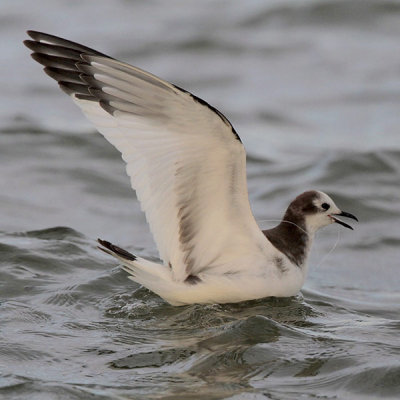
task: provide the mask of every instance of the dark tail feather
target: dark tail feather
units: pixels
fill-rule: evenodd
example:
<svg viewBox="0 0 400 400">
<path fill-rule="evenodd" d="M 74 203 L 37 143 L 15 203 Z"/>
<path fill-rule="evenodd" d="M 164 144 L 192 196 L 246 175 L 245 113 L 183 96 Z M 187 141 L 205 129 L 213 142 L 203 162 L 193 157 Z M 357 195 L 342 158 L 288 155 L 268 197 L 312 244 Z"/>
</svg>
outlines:
<svg viewBox="0 0 400 400">
<path fill-rule="evenodd" d="M 130 261 L 134 261 L 138 258 L 137 257 L 126 250 L 119 247 L 107 241 L 99 239 L 97 239 L 98 243 L 103 247 L 98 246 L 98 248 L 108 254 L 113 255 L 117 255 Z"/>
</svg>

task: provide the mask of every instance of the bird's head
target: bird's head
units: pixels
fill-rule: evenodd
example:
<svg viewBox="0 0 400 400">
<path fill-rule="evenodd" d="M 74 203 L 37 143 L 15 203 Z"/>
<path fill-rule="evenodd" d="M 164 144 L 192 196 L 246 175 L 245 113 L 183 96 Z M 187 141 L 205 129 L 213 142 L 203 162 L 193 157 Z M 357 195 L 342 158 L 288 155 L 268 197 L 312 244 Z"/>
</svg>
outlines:
<svg viewBox="0 0 400 400">
<path fill-rule="evenodd" d="M 313 190 L 305 192 L 298 196 L 292 201 L 287 210 L 285 215 L 284 220 L 301 220 L 309 233 L 313 233 L 323 227 L 333 223 L 337 223 L 349 229 L 354 229 L 349 225 L 338 218 L 341 217 L 346 217 L 358 221 L 358 219 L 353 215 L 338 208 L 332 199 L 325 193 Z"/>
</svg>

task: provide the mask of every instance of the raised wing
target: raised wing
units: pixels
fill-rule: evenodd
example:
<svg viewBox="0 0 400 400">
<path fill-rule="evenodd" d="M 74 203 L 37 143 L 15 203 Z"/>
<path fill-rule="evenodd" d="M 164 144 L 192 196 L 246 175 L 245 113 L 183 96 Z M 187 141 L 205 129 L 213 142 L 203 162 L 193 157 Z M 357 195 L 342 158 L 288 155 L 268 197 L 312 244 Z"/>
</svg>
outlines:
<svg viewBox="0 0 400 400">
<path fill-rule="evenodd" d="M 220 112 L 197 97 L 147 72 L 116 60 L 79 44 L 40 32 L 28 31 L 32 39 L 24 42 L 27 47 L 34 51 L 32 57 L 44 66 L 45 72 L 57 81 L 62 89 L 68 93 L 105 138 L 121 152 L 134 189 L 145 213 L 161 257 L 165 264 L 171 266 L 175 280 L 184 280 L 190 275 L 215 267 L 221 267 L 239 263 L 234 261 L 260 250 L 267 242 L 256 224 L 249 205 L 246 181 L 245 151 L 240 139 L 229 122 Z"/>
</svg>

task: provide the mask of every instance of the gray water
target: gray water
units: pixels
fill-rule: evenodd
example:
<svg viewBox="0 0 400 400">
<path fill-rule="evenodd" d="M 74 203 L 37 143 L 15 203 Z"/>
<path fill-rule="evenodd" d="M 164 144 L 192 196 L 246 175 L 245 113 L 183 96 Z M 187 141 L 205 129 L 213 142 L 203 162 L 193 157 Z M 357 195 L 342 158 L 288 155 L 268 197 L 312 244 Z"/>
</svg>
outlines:
<svg viewBox="0 0 400 400">
<path fill-rule="evenodd" d="M 400 397 L 400 107 L 400 2 L 379 0 L 269 1 L 143 1 L 1 0 L 0 7 L 1 36 L 0 179 L 0 399 L 375 399 Z M 267 299 L 231 305 L 173 307 L 127 279 L 114 260 L 96 249 L 96 237 L 107 239 L 145 257 L 157 259 L 157 251 L 117 152 L 88 124 L 75 106 L 29 57 L 29 51 L 21 45 L 26 29 L 41 30 L 76 40 L 159 75 L 200 96 L 225 113 L 242 138 L 248 153 L 248 186 L 254 213 L 263 230 L 274 224 L 291 199 L 304 190 L 314 188 L 328 192 L 342 209 L 357 215 L 361 219 L 354 232 L 332 225 L 319 232 L 311 257 L 309 277 L 302 292 L 295 298 Z"/>
</svg>

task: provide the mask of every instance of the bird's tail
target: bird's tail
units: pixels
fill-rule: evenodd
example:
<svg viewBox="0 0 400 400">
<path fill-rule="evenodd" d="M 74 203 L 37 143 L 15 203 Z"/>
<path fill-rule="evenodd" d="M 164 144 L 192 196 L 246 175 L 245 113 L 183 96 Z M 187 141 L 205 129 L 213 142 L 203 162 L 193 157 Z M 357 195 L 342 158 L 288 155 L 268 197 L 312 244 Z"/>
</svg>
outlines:
<svg viewBox="0 0 400 400">
<path fill-rule="evenodd" d="M 172 275 L 170 269 L 164 265 L 152 262 L 137 256 L 105 240 L 98 239 L 99 244 L 98 248 L 106 253 L 111 255 L 120 261 L 124 270 L 130 274 L 129 279 L 130 279 L 144 286 L 162 297 L 171 290 L 171 285 L 173 285 Z"/>
</svg>

